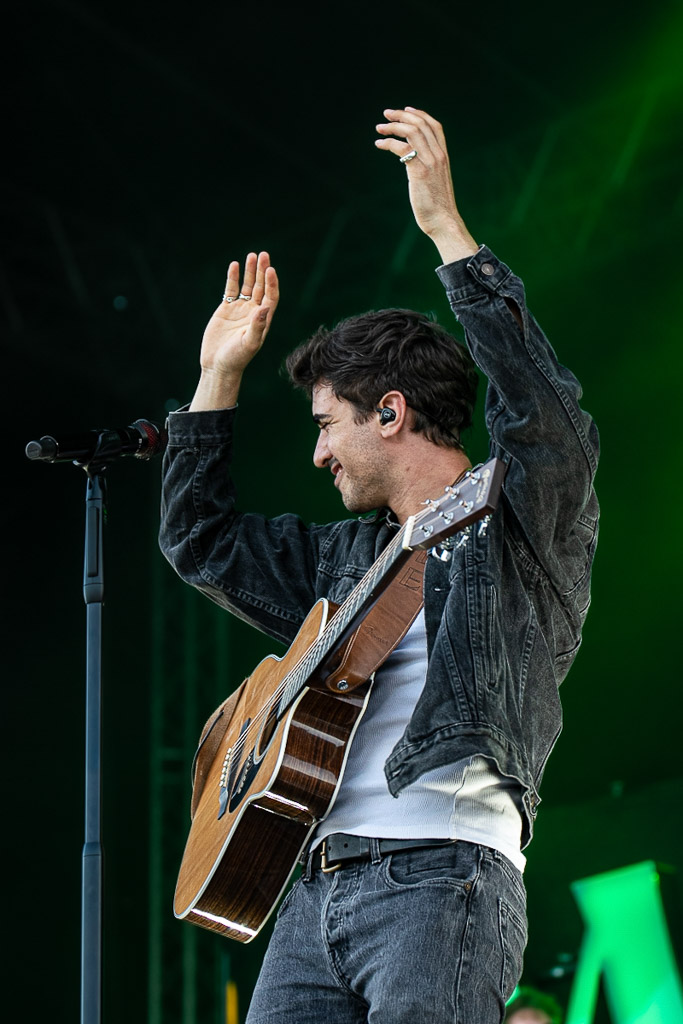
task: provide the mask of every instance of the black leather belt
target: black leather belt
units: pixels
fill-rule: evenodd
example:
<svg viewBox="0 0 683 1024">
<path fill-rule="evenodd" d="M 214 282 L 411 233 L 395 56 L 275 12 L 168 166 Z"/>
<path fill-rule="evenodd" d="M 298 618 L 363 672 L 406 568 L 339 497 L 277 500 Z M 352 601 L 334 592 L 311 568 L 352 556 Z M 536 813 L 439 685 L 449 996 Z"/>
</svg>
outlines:
<svg viewBox="0 0 683 1024">
<path fill-rule="evenodd" d="M 346 863 L 353 861 L 367 861 L 371 859 L 371 838 L 341 833 L 334 833 L 327 836 L 320 848 L 322 871 L 326 873 L 336 871 Z M 455 840 L 447 839 L 378 839 L 379 851 L 382 856 L 407 850 L 454 844 Z"/>
</svg>

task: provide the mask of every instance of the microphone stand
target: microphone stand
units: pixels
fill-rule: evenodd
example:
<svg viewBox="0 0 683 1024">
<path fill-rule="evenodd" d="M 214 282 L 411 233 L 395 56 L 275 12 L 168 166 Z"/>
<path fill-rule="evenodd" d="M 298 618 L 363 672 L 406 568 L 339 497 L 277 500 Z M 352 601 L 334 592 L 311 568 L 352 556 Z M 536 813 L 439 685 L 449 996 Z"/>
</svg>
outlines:
<svg viewBox="0 0 683 1024">
<path fill-rule="evenodd" d="M 87 475 L 83 593 L 86 606 L 86 703 L 85 726 L 85 816 L 82 858 L 81 943 L 81 1024 L 99 1024 L 102 1016 L 103 856 L 101 837 L 102 760 L 101 753 L 102 723 L 102 614 L 104 598 L 103 553 L 103 532 L 105 508 L 105 464 L 84 465 Z"/>
<path fill-rule="evenodd" d="M 80 440 L 75 450 L 65 443 L 60 457 L 60 447 L 51 436 L 26 446 L 26 457 L 51 461 L 71 461 L 84 469 L 87 475 L 83 590 L 86 612 L 85 805 L 85 832 L 82 860 L 81 948 L 81 1024 L 100 1024 L 102 1016 L 103 854 L 101 837 L 102 757 L 102 612 L 104 600 L 103 533 L 105 517 L 105 469 L 121 454 L 132 454 L 145 460 L 162 451 L 166 440 L 166 434 L 147 420 L 138 420 L 123 432 L 108 430 L 89 432 L 98 436 L 93 446 L 91 435 L 86 442 Z M 137 449 L 131 442 L 130 431 L 138 432 Z"/>
<path fill-rule="evenodd" d="M 106 509 L 105 503 L 106 485 L 104 474 L 107 467 L 120 453 L 120 440 L 112 431 L 100 431 L 94 451 L 83 460 L 75 460 L 73 464 L 82 466 L 87 474 L 83 593 L 86 609 L 85 803 L 84 842 L 82 856 L 81 971 L 81 1024 L 100 1024 L 102 1017 L 103 870 L 103 851 L 101 837 L 102 765 L 102 613 L 104 600 L 103 533 Z"/>
</svg>

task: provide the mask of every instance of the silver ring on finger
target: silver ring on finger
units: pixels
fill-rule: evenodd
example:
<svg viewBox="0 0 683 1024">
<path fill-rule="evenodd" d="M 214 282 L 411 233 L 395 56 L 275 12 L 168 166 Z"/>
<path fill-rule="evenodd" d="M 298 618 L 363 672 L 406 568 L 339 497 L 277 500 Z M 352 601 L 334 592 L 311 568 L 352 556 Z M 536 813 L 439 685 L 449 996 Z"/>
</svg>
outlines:
<svg viewBox="0 0 683 1024">
<path fill-rule="evenodd" d="M 227 294 L 223 294 L 223 301 L 226 302 L 230 303 L 236 301 L 236 298 L 233 296 L 228 296 Z"/>
<path fill-rule="evenodd" d="M 417 150 L 413 149 L 412 150 L 400 158 L 400 162 L 403 164 L 410 162 L 412 160 L 418 155 Z"/>
<path fill-rule="evenodd" d="M 252 296 L 244 293 L 240 292 L 238 298 L 242 300 L 251 300 Z"/>
</svg>

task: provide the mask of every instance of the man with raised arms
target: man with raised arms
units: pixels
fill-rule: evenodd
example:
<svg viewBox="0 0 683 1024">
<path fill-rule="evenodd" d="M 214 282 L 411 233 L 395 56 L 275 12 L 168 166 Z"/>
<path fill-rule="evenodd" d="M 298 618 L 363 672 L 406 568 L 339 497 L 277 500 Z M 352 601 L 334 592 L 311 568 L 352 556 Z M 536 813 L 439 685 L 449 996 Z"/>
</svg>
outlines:
<svg viewBox="0 0 683 1024">
<path fill-rule="evenodd" d="M 337 799 L 311 838 L 300 877 L 283 902 L 249 1011 L 248 1024 L 333 1022 L 498 1024 L 521 973 L 526 934 L 523 849 L 531 839 L 543 769 L 562 725 L 558 688 L 577 652 L 589 600 L 590 571 L 597 537 L 598 507 L 593 488 L 598 449 L 597 430 L 579 404 L 580 384 L 561 364 L 526 306 L 523 284 L 486 246 L 475 243 L 456 206 L 443 127 L 423 110 L 385 110 L 376 145 L 404 163 L 415 222 L 435 244 L 442 262 L 437 270 L 470 352 L 428 317 L 402 308 L 364 314 L 318 332 L 288 357 L 291 381 L 309 393 L 318 434 L 314 465 L 329 470 L 347 511 L 363 515 L 324 525 L 306 524 L 292 514 L 270 519 L 240 510 L 228 472 L 241 378 L 267 336 L 279 300 L 278 277 L 266 252 L 230 264 L 224 300 L 208 322 L 202 345 L 200 382 L 189 410 L 171 414 L 164 477 L 162 549 L 181 576 L 220 605 L 288 645 L 318 597 L 341 603 L 407 520 L 471 467 L 461 439 L 472 418 L 477 380 L 472 359 L 488 379 L 485 413 L 492 453 L 507 466 L 500 502 L 486 530 L 472 529 L 466 543 L 425 559 L 422 610 L 380 669 L 350 750 Z"/>
</svg>

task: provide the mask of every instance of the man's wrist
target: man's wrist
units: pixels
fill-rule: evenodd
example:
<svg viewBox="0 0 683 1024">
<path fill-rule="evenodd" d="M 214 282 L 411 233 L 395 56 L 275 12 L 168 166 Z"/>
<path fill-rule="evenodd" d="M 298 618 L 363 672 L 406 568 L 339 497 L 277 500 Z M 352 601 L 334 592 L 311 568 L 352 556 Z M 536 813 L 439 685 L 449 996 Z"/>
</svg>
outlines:
<svg viewBox="0 0 683 1024">
<path fill-rule="evenodd" d="M 203 368 L 196 391 L 188 411 L 205 411 L 226 409 L 236 406 L 242 377 L 241 372 L 222 372 L 211 369 Z"/>
<path fill-rule="evenodd" d="M 459 218 L 440 225 L 428 234 L 438 250 L 444 265 L 468 258 L 477 253 L 480 248 L 467 229 L 463 221 Z"/>
</svg>

